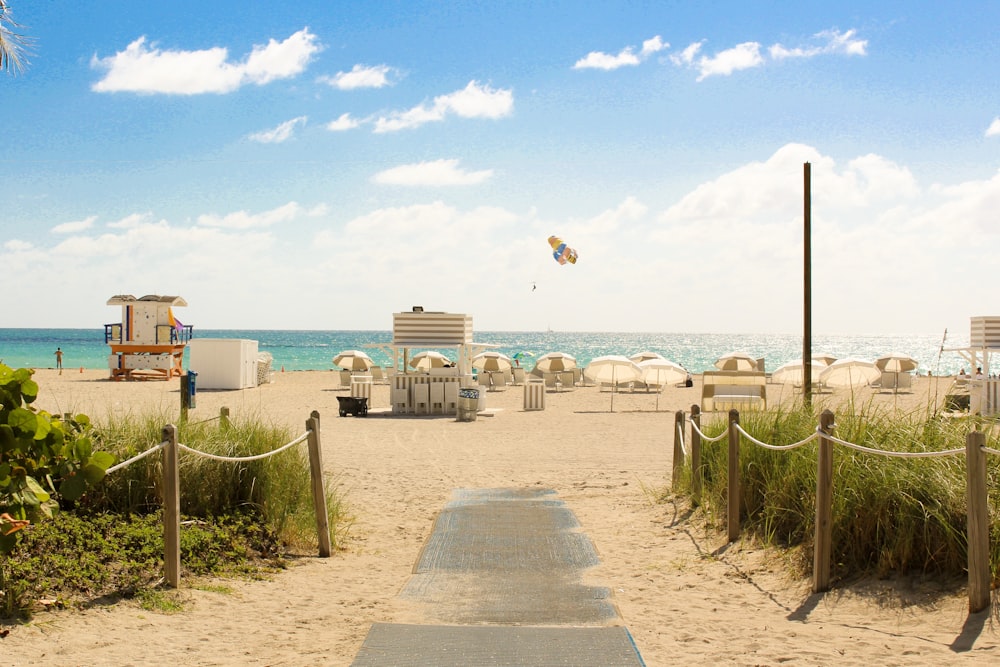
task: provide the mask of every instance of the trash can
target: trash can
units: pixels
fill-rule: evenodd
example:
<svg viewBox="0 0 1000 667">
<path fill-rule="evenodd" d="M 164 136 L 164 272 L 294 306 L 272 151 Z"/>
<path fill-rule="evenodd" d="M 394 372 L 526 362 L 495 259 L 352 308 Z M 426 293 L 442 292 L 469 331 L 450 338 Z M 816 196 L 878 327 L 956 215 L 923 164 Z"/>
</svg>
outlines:
<svg viewBox="0 0 1000 667">
<path fill-rule="evenodd" d="M 196 408 L 196 380 L 198 373 L 189 369 L 187 372 L 187 406 L 190 408 Z"/>
<path fill-rule="evenodd" d="M 528 378 L 524 386 L 524 401 L 523 405 L 525 411 L 545 410 L 545 391 L 544 380 L 540 378 Z"/>
<path fill-rule="evenodd" d="M 476 420 L 479 407 L 480 391 L 474 388 L 460 388 L 459 393 L 457 407 L 457 421 L 464 422 L 470 422 Z"/>
</svg>

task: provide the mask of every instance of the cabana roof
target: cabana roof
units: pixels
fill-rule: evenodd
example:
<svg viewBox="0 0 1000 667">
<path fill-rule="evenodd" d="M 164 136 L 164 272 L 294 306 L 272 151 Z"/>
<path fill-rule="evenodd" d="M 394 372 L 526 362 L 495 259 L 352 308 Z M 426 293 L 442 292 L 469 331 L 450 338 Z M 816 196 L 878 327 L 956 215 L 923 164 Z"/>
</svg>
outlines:
<svg viewBox="0 0 1000 667">
<path fill-rule="evenodd" d="M 181 296 L 146 295 L 138 298 L 132 295 L 115 295 L 108 300 L 106 305 L 112 306 L 115 305 L 125 305 L 138 302 L 152 302 L 181 307 L 189 305 Z"/>
</svg>

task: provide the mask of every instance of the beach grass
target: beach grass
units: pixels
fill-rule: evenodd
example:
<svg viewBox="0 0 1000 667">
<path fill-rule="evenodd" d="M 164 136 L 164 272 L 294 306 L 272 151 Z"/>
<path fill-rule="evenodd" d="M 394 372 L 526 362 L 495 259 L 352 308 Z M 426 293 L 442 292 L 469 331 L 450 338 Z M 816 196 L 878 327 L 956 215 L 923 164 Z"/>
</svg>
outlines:
<svg viewBox="0 0 1000 667">
<path fill-rule="evenodd" d="M 108 475 L 98 487 L 48 521 L 35 525 L 2 564 L 7 585 L 0 595 L 0 609 L 7 615 L 28 611 L 41 600 L 62 603 L 106 595 L 132 596 L 157 584 L 163 571 L 162 458 L 157 452 Z M 181 558 L 185 573 L 197 575 L 253 575 L 282 566 L 283 555 L 315 553 L 318 541 L 307 456 L 304 443 L 262 460 L 239 462 L 218 461 L 182 451 L 179 455 L 182 523 Z M 274 451 L 297 437 L 289 429 L 253 417 L 231 421 L 219 419 L 179 424 L 179 442 L 197 450 L 218 456 L 247 457 Z M 113 417 L 94 425 L 98 448 L 111 452 L 122 462 L 160 443 L 163 425 L 177 418 L 157 412 Z M 332 483 L 326 484 L 326 496 L 331 545 L 335 548 L 352 523 Z"/>
<path fill-rule="evenodd" d="M 843 579 L 868 574 L 883 575 L 918 572 L 932 575 L 962 576 L 967 564 L 966 535 L 966 471 L 964 454 L 927 458 L 897 458 L 867 453 L 835 445 L 833 485 L 833 575 Z M 751 537 L 794 552 L 801 574 L 811 570 L 815 514 L 818 442 L 814 441 L 792 450 L 772 451 L 741 439 L 739 457 L 742 530 Z M 835 411 L 835 437 L 874 449 L 897 452 L 927 452 L 964 448 L 968 432 L 988 426 L 976 418 L 945 418 L 922 411 L 910 413 L 852 402 Z M 791 445 L 807 438 L 816 431 L 822 405 L 809 408 L 798 406 L 740 413 L 740 425 L 754 438 L 772 445 Z M 702 445 L 703 483 L 702 500 L 708 517 L 725 517 L 728 482 L 728 446 L 726 439 Z M 997 582 L 1000 557 L 1000 493 L 990 497 L 992 579 Z M 703 431 L 710 436 L 728 429 L 728 418 L 720 415 L 704 422 Z M 989 465 L 988 487 L 995 490 L 1000 480 L 1000 465 Z M 988 434 L 987 446 L 997 449 L 997 436 Z M 690 475 L 685 478 L 690 491 Z"/>
</svg>

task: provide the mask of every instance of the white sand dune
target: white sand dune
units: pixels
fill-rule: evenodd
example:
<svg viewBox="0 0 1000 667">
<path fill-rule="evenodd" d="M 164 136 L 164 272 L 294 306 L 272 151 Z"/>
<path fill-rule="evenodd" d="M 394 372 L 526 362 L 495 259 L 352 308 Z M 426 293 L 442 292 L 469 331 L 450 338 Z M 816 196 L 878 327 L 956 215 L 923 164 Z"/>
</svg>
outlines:
<svg viewBox="0 0 1000 667">
<path fill-rule="evenodd" d="M 420 611 L 399 598 L 435 517 L 455 488 L 538 487 L 555 489 L 595 545 L 602 562 L 587 575 L 613 590 L 614 601 L 647 664 L 995 664 L 1000 657 L 1000 632 L 983 614 L 969 619 L 962 590 L 939 595 L 934 581 L 869 581 L 821 596 L 810 596 L 808 580 L 791 578 L 779 555 L 745 543 L 725 546 L 725 537 L 687 518 L 683 504 L 655 504 L 650 493 L 669 484 L 675 411 L 699 402 L 700 388 L 670 388 L 656 401 L 655 394 L 618 394 L 609 413 L 610 396 L 592 387 L 546 394 L 545 411 L 523 412 L 521 388 L 487 394 L 494 415 L 463 424 L 447 418 L 337 417 L 338 378 L 331 372 L 277 373 L 273 384 L 246 391 L 200 392 L 192 419 L 209 418 L 228 405 L 235 418 L 252 412 L 303 431 L 311 409 L 321 412 L 325 466 L 357 517 L 343 548 L 330 559 L 302 558 L 268 582 L 229 581 L 231 594 L 182 586 L 186 610 L 171 616 L 143 610 L 131 602 L 41 614 L 0 641 L 0 664 L 149 665 L 350 665 L 372 622 L 421 622 Z M 84 412 L 99 421 L 110 413 L 141 413 L 154 407 L 175 415 L 179 403 L 178 382 L 111 383 L 102 371 L 69 372 L 39 371 L 39 407 L 55 412 Z M 948 382 L 919 378 L 910 394 L 877 394 L 874 400 L 912 410 L 936 395 L 942 400 Z M 770 402 L 790 399 L 791 388 L 769 385 Z M 388 387 L 375 386 L 374 409 L 388 406 Z"/>
</svg>

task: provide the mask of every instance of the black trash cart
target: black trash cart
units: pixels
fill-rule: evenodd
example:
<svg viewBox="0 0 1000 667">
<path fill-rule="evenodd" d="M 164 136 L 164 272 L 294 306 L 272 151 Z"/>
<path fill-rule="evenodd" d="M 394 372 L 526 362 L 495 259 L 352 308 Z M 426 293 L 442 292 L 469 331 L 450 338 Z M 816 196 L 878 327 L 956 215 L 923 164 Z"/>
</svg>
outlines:
<svg viewBox="0 0 1000 667">
<path fill-rule="evenodd" d="M 339 413 L 340 417 L 344 417 L 350 414 L 357 417 L 363 417 L 367 415 L 368 409 L 368 397 L 338 396 L 339 408 Z"/>
</svg>

